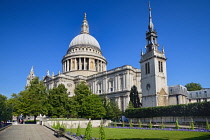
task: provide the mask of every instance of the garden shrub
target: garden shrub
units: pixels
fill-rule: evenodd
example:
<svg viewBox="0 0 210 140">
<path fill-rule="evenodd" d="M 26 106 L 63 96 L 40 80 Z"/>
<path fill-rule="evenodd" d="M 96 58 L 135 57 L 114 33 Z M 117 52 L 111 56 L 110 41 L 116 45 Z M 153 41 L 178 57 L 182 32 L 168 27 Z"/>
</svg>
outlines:
<svg viewBox="0 0 210 140">
<path fill-rule="evenodd" d="M 171 116 L 177 117 L 182 116 L 210 116 L 210 111 L 205 111 L 210 109 L 210 102 L 198 102 L 200 103 L 195 103 L 176 105 L 165 106 L 153 107 L 135 108 L 126 109 L 125 114 L 126 117 L 131 118 L 144 118 L 159 117 L 166 116 L 164 117 Z"/>
</svg>

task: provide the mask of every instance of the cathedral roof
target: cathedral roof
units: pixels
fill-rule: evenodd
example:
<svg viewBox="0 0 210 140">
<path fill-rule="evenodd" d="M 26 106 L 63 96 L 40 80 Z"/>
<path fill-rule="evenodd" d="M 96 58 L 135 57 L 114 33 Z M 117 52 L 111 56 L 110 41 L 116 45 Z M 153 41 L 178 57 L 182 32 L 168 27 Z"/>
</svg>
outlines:
<svg viewBox="0 0 210 140">
<path fill-rule="evenodd" d="M 89 28 L 88 21 L 86 19 L 86 13 L 84 14 L 84 18 L 81 28 L 81 34 L 76 36 L 71 42 L 69 46 L 70 47 L 72 47 L 76 45 L 87 45 L 94 46 L 100 49 L 100 46 L 98 42 L 94 37 L 89 34 Z"/>
<path fill-rule="evenodd" d="M 100 49 L 100 46 L 97 40 L 92 36 L 88 34 L 79 34 L 81 35 L 77 35 L 71 42 L 69 46 L 70 47 L 77 45 L 89 45 L 97 47 Z"/>
</svg>

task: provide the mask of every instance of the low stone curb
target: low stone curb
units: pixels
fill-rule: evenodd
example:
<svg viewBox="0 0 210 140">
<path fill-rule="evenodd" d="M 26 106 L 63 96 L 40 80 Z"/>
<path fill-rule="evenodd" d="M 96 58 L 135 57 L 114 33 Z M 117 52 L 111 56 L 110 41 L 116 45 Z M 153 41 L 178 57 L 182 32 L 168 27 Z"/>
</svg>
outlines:
<svg viewBox="0 0 210 140">
<path fill-rule="evenodd" d="M 68 135 L 69 134 L 64 134 L 64 137 L 69 140 L 78 140 L 74 138 L 73 137 Z M 46 125 L 42 125 L 44 126 L 51 130 L 55 132 L 56 130 L 57 132 L 57 130 L 49 126 Z"/>
<path fill-rule="evenodd" d="M 5 126 L 1 128 L 0 127 L 0 131 L 2 131 L 7 128 L 11 126 L 13 124 L 10 124 Z"/>
</svg>

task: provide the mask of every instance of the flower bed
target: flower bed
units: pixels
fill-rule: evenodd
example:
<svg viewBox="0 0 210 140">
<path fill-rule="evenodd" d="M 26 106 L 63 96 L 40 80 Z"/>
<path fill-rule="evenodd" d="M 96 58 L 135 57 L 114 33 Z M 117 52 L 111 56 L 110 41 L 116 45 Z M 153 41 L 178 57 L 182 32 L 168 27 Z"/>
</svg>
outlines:
<svg viewBox="0 0 210 140">
<path fill-rule="evenodd" d="M 70 132 L 67 132 L 67 134 L 74 138 L 79 140 L 83 140 L 85 137 L 86 136 L 81 134 L 80 136 L 76 136 L 76 133 L 71 134 Z M 97 138 L 91 137 L 93 138 L 90 140 L 100 140 Z"/>
</svg>

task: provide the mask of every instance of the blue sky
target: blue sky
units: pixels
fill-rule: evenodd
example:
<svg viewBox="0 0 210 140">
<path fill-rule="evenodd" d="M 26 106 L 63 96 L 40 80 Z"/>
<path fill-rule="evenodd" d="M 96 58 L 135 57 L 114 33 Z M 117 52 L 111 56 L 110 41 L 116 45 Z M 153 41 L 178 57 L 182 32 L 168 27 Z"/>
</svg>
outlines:
<svg viewBox="0 0 210 140">
<path fill-rule="evenodd" d="M 9 97 L 13 93 L 18 93 L 25 88 L 26 79 L 32 66 L 34 66 L 36 76 L 42 77 L 46 75 L 47 70 L 56 74 L 62 69 L 61 61 L 62 57 L 66 54 L 69 44 L 74 37 L 80 33 L 81 24 L 83 19 L 83 13 L 86 11 L 90 29 L 90 34 L 96 38 L 100 44 L 102 52 L 108 62 L 107 69 L 111 69 L 125 65 L 131 65 L 136 68 L 140 68 L 139 59 L 140 61 L 140 52 L 146 44 L 145 35 L 148 24 L 148 0 L 56 0 L 0 0 L 0 45 L 1 51 L 0 60 L 0 93 Z M 151 0 L 152 13 L 154 26 L 158 33 L 158 41 L 160 48 L 164 46 L 167 59 L 167 65 L 168 85 L 175 85 L 179 84 L 184 85 L 190 82 L 200 83 L 204 88 L 210 88 L 210 61 L 210 42 L 210 0 Z"/>
</svg>

